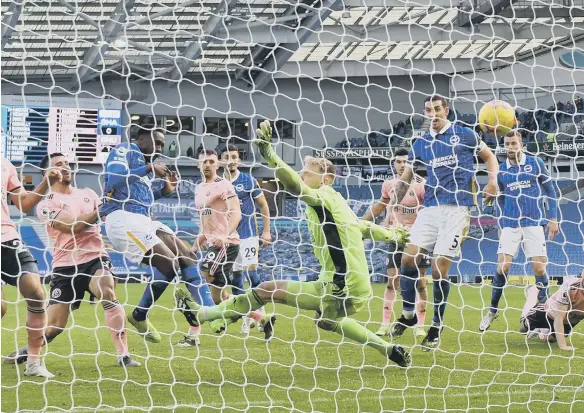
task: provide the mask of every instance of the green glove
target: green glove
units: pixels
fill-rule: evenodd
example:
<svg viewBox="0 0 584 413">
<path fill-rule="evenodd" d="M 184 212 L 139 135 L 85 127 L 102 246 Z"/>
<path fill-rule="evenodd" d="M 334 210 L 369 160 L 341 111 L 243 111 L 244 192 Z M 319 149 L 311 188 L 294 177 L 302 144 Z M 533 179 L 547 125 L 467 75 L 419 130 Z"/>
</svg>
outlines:
<svg viewBox="0 0 584 413">
<path fill-rule="evenodd" d="M 270 167 L 276 167 L 276 158 L 277 156 L 272 146 L 271 142 L 273 131 L 270 122 L 266 120 L 260 123 L 260 127 L 256 130 L 257 140 L 256 138 L 255 143 L 258 147 L 262 156 L 267 162 Z"/>
</svg>

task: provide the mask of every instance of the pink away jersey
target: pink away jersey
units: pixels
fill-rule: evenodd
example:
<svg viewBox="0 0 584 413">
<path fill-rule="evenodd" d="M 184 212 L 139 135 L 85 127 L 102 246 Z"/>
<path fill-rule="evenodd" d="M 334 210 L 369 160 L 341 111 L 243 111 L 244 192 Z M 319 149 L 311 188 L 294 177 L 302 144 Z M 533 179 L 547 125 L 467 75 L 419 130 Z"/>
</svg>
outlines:
<svg viewBox="0 0 584 413">
<path fill-rule="evenodd" d="M 584 278 L 573 278 L 565 277 L 562 286 L 545 302 L 545 308 L 549 315 L 553 318 L 553 313 L 549 312 L 549 310 L 556 310 L 562 306 L 568 306 L 568 323 L 574 326 L 584 319 Z"/>
<path fill-rule="evenodd" d="M 8 200 L 9 192 L 13 192 L 22 186 L 17 174 L 16 168 L 14 166 L 10 161 L 3 157 L 2 158 L 1 170 L 2 190 L 2 204 L 1 227 L 1 241 L 2 243 L 16 239 L 21 239 L 14 223 L 11 219 L 8 204 Z"/>
<path fill-rule="evenodd" d="M 239 244 L 239 234 L 235 231 L 230 234 L 226 234 L 227 224 L 230 218 L 227 212 L 227 200 L 233 197 L 237 197 L 235 190 L 231 182 L 218 176 L 212 183 L 201 183 L 196 186 L 195 193 L 195 207 L 200 216 L 201 233 L 205 235 L 209 244 L 216 238 L 227 238 L 228 242 L 232 244 Z"/>
<path fill-rule="evenodd" d="M 388 205 L 387 212 L 391 217 L 392 226 L 397 224 L 412 227 L 418 212 L 422 207 L 424 196 L 424 190 L 425 180 L 421 177 L 415 174 L 408 191 L 399 205 Z M 390 180 L 385 181 L 382 187 L 382 198 L 391 198 L 395 189 L 395 185 L 399 182 L 399 178 L 395 178 Z"/>
<path fill-rule="evenodd" d="M 90 213 L 99 206 L 99 198 L 95 192 L 89 188 L 79 189 L 71 186 L 71 194 L 53 192 L 37 205 L 37 214 L 41 222 L 46 224 L 47 232 L 53 244 L 53 268 L 74 266 L 85 263 L 102 256 L 107 256 L 99 225 L 93 225 L 84 231 L 77 234 L 61 232 L 53 228 L 50 221 L 59 221 L 59 216 L 71 215 L 76 218 L 84 214 Z"/>
</svg>

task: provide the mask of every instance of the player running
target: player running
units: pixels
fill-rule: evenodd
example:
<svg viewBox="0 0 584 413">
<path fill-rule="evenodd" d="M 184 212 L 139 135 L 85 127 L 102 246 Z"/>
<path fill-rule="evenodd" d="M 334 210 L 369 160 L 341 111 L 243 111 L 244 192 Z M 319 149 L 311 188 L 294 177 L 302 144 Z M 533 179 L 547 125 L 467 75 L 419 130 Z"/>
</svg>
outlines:
<svg viewBox="0 0 584 413">
<path fill-rule="evenodd" d="M 20 181 L 15 167 L 10 161 L 2 156 L 1 161 L 2 202 L 1 225 L 1 282 L 17 287 L 27 303 L 27 319 L 26 323 L 28 338 L 27 350 L 29 355 L 24 375 L 51 378 L 55 377 L 46 368 L 44 362 L 40 359 L 40 355 L 47 318 L 45 310 L 45 291 L 42 286 L 36 260 L 23 243 L 14 223 L 11 219 L 8 204 L 8 197 L 22 213 L 27 213 L 40 201 L 51 184 L 59 181 L 62 177 L 58 171 L 53 171 L 45 175 L 39 185 L 31 192 L 27 192 Z M 2 289 L 2 308 L 1 315 L 3 318 L 7 310 L 4 293 Z M 5 363 L 14 363 L 14 358 L 5 358 Z"/>
<path fill-rule="evenodd" d="M 240 203 L 241 211 L 241 220 L 237 229 L 240 240 L 239 253 L 234 264 L 232 276 L 233 295 L 244 294 L 244 272 L 252 288 L 257 287 L 261 281 L 257 271 L 259 248 L 259 240 L 257 236 L 256 204 L 260 211 L 263 223 L 263 229 L 261 237 L 263 247 L 271 242 L 269 206 L 263 193 L 256 180 L 249 174 L 239 171 L 240 160 L 238 147 L 234 145 L 227 145 L 221 154 L 220 162 L 224 167 L 223 177 L 232 183 Z M 244 316 L 241 328 L 241 333 L 249 333 L 251 328 L 255 327 L 255 320 Z"/>
<path fill-rule="evenodd" d="M 547 257 L 546 242 L 543 225 L 547 224 L 548 238 L 551 242 L 559 231 L 557 219 L 557 194 L 550 176 L 541 158 L 523 153 L 523 144 L 521 134 L 514 130 L 505 136 L 504 143 L 508 158 L 501 166 L 497 181 L 501 194 L 497 199 L 501 213 L 500 224 L 502 229 L 498 249 L 498 266 L 492 285 L 491 307 L 488 313 L 482 320 L 478 329 L 484 333 L 498 316 L 498 306 L 504 289 L 511 264 L 519 249 L 520 244 L 523 244 L 526 258 L 531 260 L 539 293 L 539 302 L 543 304 L 546 300 L 548 294 Z M 547 220 L 545 216 L 544 197 L 548 200 L 549 211 Z"/>
<path fill-rule="evenodd" d="M 399 365 L 405 367 L 411 363 L 410 355 L 400 346 L 385 342 L 356 321 L 346 317 L 353 315 L 368 303 L 372 294 L 367 262 L 362 237 L 388 242 L 405 237 L 406 233 L 386 229 L 366 221 L 359 221 L 343 197 L 330 186 L 334 180 L 334 167 L 330 161 L 308 157 L 300 176 L 277 156 L 271 144 L 272 130 L 269 121 L 264 121 L 257 132 L 260 151 L 286 190 L 296 195 L 307 204 L 308 227 L 313 237 L 314 251 L 322 267 L 319 280 L 314 282 L 276 281 L 264 282 L 244 295 L 236 296 L 214 307 L 203 307 L 196 304 L 180 288 L 176 293 L 177 306 L 194 326 L 207 321 L 224 319 L 229 323 L 254 310 L 261 308 L 268 302 L 283 303 L 300 309 L 316 311 L 315 318 L 318 327 L 328 331 L 332 331 L 363 344 L 367 344 Z M 265 316 L 262 320 L 266 339 L 271 339 L 276 316 Z"/>
<path fill-rule="evenodd" d="M 405 169 L 408 157 L 408 150 L 401 148 L 395 152 L 393 167 L 398 177 L 385 181 L 382 187 L 382 194 L 380 200 L 373 204 L 371 208 L 367 211 L 363 219 L 371 222 L 385 210 L 387 210 L 384 225 L 388 227 L 399 226 L 411 228 L 422 205 L 424 197 L 424 188 L 425 180 L 420 176 L 415 174 L 408 193 L 398 206 L 391 202 L 395 191 L 395 187 Z M 386 261 L 388 281 L 384 294 L 382 321 L 381 326 L 375 335 L 382 336 L 390 335 L 390 323 L 396 296 L 396 292 L 399 288 L 400 279 L 399 270 L 401 266 L 403 248 L 399 249 L 395 243 L 390 243 Z M 419 336 L 426 336 L 424 325 L 425 321 L 427 297 L 427 281 L 425 277 L 426 269 L 430 267 L 431 263 L 427 256 L 419 262 L 420 278 L 416 283 L 417 299 L 416 309 L 417 319 L 417 325 L 414 333 Z"/>
<path fill-rule="evenodd" d="M 584 270 L 579 278 L 565 278 L 561 286 L 543 305 L 540 301 L 540 288 L 532 288 L 528 291 L 520 322 L 520 333 L 533 333 L 534 337 L 539 337 L 550 342 L 557 342 L 560 349 L 570 351 L 576 350 L 571 346 L 567 345 L 566 338 L 572 331 L 575 326 L 584 319 Z"/>
<path fill-rule="evenodd" d="M 423 350 L 428 351 L 437 347 L 439 343 L 450 286 L 448 275 L 452 259 L 459 257 L 461 244 L 469 225 L 470 215 L 470 207 L 475 204 L 475 187 L 476 155 L 486 163 L 489 181 L 484 190 L 486 203 L 496 195 L 498 164 L 496 157 L 473 130 L 457 125 L 452 125 L 447 119 L 449 110 L 445 98 L 436 95 L 425 98 L 425 116 L 431 119 L 430 131 L 413 143 L 409 156 L 409 161 L 395 190 L 396 203 L 400 203 L 408 191 L 414 176 L 414 167 L 421 164 L 426 165 L 427 177 L 423 208 L 419 213 L 411 229 L 411 241 L 403 253 L 400 279 L 403 302 L 403 313 L 394 326 L 391 333 L 393 337 L 400 337 L 408 327 L 414 327 L 417 323 L 417 317 L 415 313 L 415 286 L 419 276 L 419 264 L 424 255 L 433 252 L 435 263 L 432 270 L 434 303 L 434 314 L 431 326 L 422 343 Z"/>
<path fill-rule="evenodd" d="M 141 263 L 153 268 L 153 276 L 138 305 L 128 317 L 128 321 L 150 342 L 158 343 L 162 340 L 160 334 L 147 318 L 149 310 L 164 292 L 170 283 L 179 272 L 194 298 L 204 304 L 212 304 L 209 290 L 199 275 L 194 255 L 169 227 L 160 222 L 152 220 L 150 216 L 150 209 L 154 201 L 167 195 L 175 190 L 178 180 L 177 172 L 172 172 L 162 163 L 154 162 L 157 154 L 161 153 L 164 146 L 165 136 L 161 131 L 142 129 L 135 143 L 121 143 L 111 151 L 105 165 L 104 202 L 100 209 L 100 214 L 105 223 L 106 232 L 115 250 L 123 254 L 133 263 Z M 164 188 L 153 190 L 152 185 L 155 178 L 165 179 Z"/>
<path fill-rule="evenodd" d="M 79 189 L 73 186 L 71 168 L 65 156 L 60 153 L 53 153 L 44 157 L 40 164 L 44 174 L 55 169 L 61 174 L 62 180 L 51 185 L 51 194 L 37 205 L 37 214 L 41 222 L 45 223 L 48 235 L 53 245 L 53 256 L 51 282 L 50 302 L 47 310 L 48 326 L 45 331 L 46 342 L 49 343 L 63 331 L 67 324 L 70 312 L 79 308 L 86 291 L 102 302 L 105 319 L 116 348 L 118 364 L 123 367 L 137 367 L 141 364 L 132 359 L 128 349 L 124 309 L 116 298 L 114 280 L 111 271 L 112 267 L 100 232 L 98 210 L 100 201 L 98 195 L 89 188 Z M 18 363 L 24 362 L 28 356 L 27 348 L 22 348 L 18 354 Z"/>
</svg>

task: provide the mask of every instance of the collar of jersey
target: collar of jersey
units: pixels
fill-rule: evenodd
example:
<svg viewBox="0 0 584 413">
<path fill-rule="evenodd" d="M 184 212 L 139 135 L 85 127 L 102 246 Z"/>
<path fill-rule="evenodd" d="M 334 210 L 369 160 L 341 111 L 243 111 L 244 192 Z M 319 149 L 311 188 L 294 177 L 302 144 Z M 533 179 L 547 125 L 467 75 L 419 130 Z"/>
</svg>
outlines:
<svg viewBox="0 0 584 413">
<path fill-rule="evenodd" d="M 436 132 L 432 129 L 430 129 L 430 134 L 434 139 L 438 135 L 444 134 L 452 125 L 450 121 L 447 120 L 443 128 L 438 132 Z"/>
<path fill-rule="evenodd" d="M 526 161 L 526 155 L 524 154 L 522 154 L 522 158 L 518 165 L 512 165 L 509 161 L 509 159 L 506 160 L 506 167 L 509 168 L 513 167 L 514 166 L 521 166 L 525 165 Z"/>
<path fill-rule="evenodd" d="M 240 176 L 240 172 L 241 171 L 237 170 L 237 174 L 236 174 L 235 178 L 231 179 L 230 180 L 231 183 L 235 182 L 238 178 Z"/>
</svg>

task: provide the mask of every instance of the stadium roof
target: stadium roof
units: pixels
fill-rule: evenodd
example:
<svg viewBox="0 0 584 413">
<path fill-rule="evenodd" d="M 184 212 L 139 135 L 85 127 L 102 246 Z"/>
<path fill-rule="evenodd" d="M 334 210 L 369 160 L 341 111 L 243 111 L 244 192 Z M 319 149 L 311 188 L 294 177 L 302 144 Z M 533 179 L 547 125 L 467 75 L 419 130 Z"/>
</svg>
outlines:
<svg viewBox="0 0 584 413">
<path fill-rule="evenodd" d="M 546 0 L 542 1 L 484 0 L 460 0 L 317 0 L 203 0 L 112 0 L 90 1 L 42 0 L 19 3 L 2 1 L 2 78 L 17 81 L 63 79 L 72 80 L 72 87 L 102 76 L 136 75 L 148 81 L 153 76 L 175 80 L 200 74 L 234 77 L 252 83 L 258 88 L 264 87 L 273 76 L 335 77 L 440 72 L 448 73 L 484 70 L 528 58 L 557 46 L 569 48 L 584 40 L 584 0 Z"/>
</svg>

